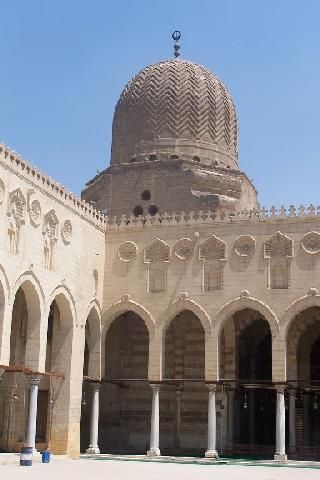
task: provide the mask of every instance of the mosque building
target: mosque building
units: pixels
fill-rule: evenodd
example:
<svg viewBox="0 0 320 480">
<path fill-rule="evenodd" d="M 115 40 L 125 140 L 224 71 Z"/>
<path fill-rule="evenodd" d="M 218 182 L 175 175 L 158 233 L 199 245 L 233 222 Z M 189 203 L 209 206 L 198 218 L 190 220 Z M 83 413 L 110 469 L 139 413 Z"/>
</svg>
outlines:
<svg viewBox="0 0 320 480">
<path fill-rule="evenodd" d="M 0 144 L 0 215 L 2 230 L 0 244 L 0 452 L 18 451 L 25 445 L 76 458 L 80 452 L 99 455 L 99 453 L 204 456 L 215 459 L 219 456 L 263 456 L 276 460 L 320 458 L 320 207 L 260 208 L 255 187 L 238 163 L 238 117 L 231 95 L 222 81 L 205 67 L 179 57 L 179 32 L 175 32 L 175 58 L 148 66 L 135 75 L 122 92 L 114 112 L 110 166 L 87 182 L 80 199 L 4 145 Z"/>
</svg>

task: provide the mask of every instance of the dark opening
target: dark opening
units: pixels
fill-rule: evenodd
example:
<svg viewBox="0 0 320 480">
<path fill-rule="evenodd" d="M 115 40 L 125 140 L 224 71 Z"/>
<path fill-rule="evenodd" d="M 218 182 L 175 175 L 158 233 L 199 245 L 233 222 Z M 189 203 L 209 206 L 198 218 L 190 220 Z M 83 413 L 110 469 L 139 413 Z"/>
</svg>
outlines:
<svg viewBox="0 0 320 480">
<path fill-rule="evenodd" d="M 194 156 L 193 159 L 193 161 L 200 162 L 200 158 L 198 156 Z"/>
<path fill-rule="evenodd" d="M 155 205 L 151 205 L 148 210 L 148 213 L 153 216 L 154 215 L 158 212 L 158 207 Z"/>
<path fill-rule="evenodd" d="M 133 214 L 137 217 L 143 215 L 143 209 L 140 205 L 136 205 L 138 206 L 135 206 L 133 210 Z"/>
<path fill-rule="evenodd" d="M 142 192 L 141 197 L 142 199 L 146 201 L 150 200 L 151 196 L 151 194 L 149 190 L 146 190 Z"/>
<path fill-rule="evenodd" d="M 150 154 L 149 156 L 149 160 L 152 161 L 153 161 L 157 160 L 157 156 L 154 154 Z"/>
</svg>

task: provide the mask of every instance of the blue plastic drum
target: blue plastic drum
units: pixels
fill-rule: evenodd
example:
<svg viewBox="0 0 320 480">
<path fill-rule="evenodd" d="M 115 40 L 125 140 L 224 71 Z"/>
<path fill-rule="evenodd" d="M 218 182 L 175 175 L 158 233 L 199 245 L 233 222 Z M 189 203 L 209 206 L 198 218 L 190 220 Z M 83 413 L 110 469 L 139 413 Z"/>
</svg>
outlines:
<svg viewBox="0 0 320 480">
<path fill-rule="evenodd" d="M 33 447 L 24 447 L 22 449 L 21 447 L 20 460 L 20 466 L 32 466 Z"/>
</svg>

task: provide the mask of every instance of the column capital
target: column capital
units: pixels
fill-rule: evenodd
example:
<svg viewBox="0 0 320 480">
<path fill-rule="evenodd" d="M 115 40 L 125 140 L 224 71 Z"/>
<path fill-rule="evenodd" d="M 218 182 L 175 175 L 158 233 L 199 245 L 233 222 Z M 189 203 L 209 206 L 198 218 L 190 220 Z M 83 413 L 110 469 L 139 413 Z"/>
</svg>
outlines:
<svg viewBox="0 0 320 480">
<path fill-rule="evenodd" d="M 159 392 L 160 390 L 161 384 L 157 383 L 150 383 L 150 387 L 153 392 Z"/>
<path fill-rule="evenodd" d="M 278 384 L 274 386 L 275 389 L 277 394 L 284 394 L 287 387 L 285 384 Z"/>
<path fill-rule="evenodd" d="M 209 392 L 216 392 L 217 387 L 217 383 L 208 383 L 210 384 L 206 384 L 207 388 L 208 388 Z"/>
<path fill-rule="evenodd" d="M 94 391 L 98 391 L 99 390 L 101 386 L 101 382 L 99 381 L 90 381 L 89 383 L 91 387 Z"/>
<path fill-rule="evenodd" d="M 36 375 L 28 375 L 29 379 L 30 385 L 36 385 L 38 386 L 42 378 L 42 376 L 38 374 Z"/>
</svg>

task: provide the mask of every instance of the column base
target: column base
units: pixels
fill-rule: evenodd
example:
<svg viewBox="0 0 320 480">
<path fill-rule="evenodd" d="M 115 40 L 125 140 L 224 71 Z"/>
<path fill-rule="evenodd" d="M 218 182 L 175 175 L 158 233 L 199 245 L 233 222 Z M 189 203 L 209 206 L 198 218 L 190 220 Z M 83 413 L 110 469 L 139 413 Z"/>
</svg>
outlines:
<svg viewBox="0 0 320 480">
<path fill-rule="evenodd" d="M 160 449 L 156 448 L 158 449 L 151 449 L 148 451 L 147 452 L 147 456 L 152 457 L 156 457 L 161 456 Z"/>
<path fill-rule="evenodd" d="M 287 455 L 285 454 L 275 454 L 274 457 L 274 461 L 281 462 L 286 462 L 287 460 Z"/>
<path fill-rule="evenodd" d="M 87 450 L 86 448 L 86 454 L 92 454 L 90 455 L 96 454 L 100 454 L 100 450 L 98 446 L 89 446 Z"/>
<path fill-rule="evenodd" d="M 205 458 L 217 458 L 215 459 L 219 458 L 218 452 L 215 450 L 207 450 L 205 453 Z"/>
</svg>

